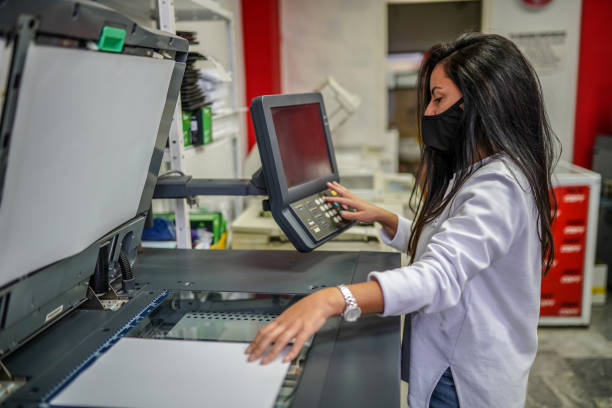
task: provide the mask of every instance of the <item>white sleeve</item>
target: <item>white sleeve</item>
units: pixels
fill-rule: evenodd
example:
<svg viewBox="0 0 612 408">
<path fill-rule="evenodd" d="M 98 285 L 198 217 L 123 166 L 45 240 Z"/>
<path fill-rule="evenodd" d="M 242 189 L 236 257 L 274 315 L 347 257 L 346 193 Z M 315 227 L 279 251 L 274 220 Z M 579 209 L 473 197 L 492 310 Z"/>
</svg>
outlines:
<svg viewBox="0 0 612 408">
<path fill-rule="evenodd" d="M 437 233 L 432 236 L 419 260 L 409 266 L 382 272 L 370 272 L 368 280 L 376 279 L 381 287 L 385 303 L 383 316 L 403 314 L 421 310 L 427 313 L 438 312 L 453 306 L 459 302 L 464 285 L 479 272 L 485 269 L 507 253 L 512 245 L 515 237 L 524 227 L 529 216 L 528 193 L 522 190 L 519 184 L 512 176 L 494 173 L 473 174 L 453 200 L 449 217 L 441 223 Z"/>
<path fill-rule="evenodd" d="M 381 229 L 380 236 L 383 242 L 388 245 L 400 251 L 405 252 L 407 251 L 408 241 L 409 241 L 412 225 L 412 221 L 409 220 L 397 214 L 398 220 L 398 224 L 396 233 L 394 237 L 390 237 L 385 231 L 384 229 L 385 228 Z"/>
</svg>

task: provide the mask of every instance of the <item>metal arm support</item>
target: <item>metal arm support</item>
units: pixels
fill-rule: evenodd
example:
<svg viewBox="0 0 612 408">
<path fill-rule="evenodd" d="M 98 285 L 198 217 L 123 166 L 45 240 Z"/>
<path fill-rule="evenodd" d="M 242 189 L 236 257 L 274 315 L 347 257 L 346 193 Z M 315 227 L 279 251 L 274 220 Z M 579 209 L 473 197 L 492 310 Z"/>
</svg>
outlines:
<svg viewBox="0 0 612 408">
<path fill-rule="evenodd" d="M 158 179 L 154 192 L 153 198 L 182 198 L 194 196 L 211 196 L 215 195 L 228 196 L 268 195 L 267 190 L 255 186 L 250 179 L 194 179 L 190 176 L 172 176 Z"/>
</svg>

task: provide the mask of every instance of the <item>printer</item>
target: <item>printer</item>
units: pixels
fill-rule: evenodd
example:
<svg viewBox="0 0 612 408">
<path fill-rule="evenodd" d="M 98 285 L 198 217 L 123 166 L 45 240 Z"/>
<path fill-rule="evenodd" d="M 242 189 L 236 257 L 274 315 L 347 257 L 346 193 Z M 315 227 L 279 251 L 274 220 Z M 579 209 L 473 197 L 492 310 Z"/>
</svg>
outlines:
<svg viewBox="0 0 612 408">
<path fill-rule="evenodd" d="M 140 238 L 158 180 L 158 175 L 182 81 L 188 49 L 187 41 L 175 35 L 142 26 L 111 8 L 86 0 L 7 0 L 0 3 L 0 403 L 6 407 L 71 406 L 236 406 L 239 397 L 268 395 L 263 399 L 251 399 L 253 406 L 288 407 L 399 406 L 400 319 L 366 316 L 352 324 L 333 317 L 307 345 L 298 359 L 286 367 L 273 388 L 259 390 L 250 386 L 265 377 L 264 371 L 238 376 L 217 367 L 232 367 L 237 345 L 247 345 L 258 330 L 296 300 L 320 288 L 365 280 L 369 271 L 399 267 L 399 254 L 370 252 L 226 251 L 163 249 L 139 249 Z M 210 352 L 194 366 L 191 356 L 206 349 Z M 236 390 L 222 388 L 237 378 Z"/>
</svg>

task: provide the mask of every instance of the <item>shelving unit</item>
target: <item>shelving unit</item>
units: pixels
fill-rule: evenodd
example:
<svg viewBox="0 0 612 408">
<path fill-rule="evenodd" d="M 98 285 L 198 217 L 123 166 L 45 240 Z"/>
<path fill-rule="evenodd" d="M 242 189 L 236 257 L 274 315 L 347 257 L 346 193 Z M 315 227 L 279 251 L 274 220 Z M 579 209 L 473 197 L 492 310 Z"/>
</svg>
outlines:
<svg viewBox="0 0 612 408">
<path fill-rule="evenodd" d="M 180 100 L 177 106 L 169 138 L 169 146 L 164 153 L 164 161 L 170 164 L 170 170 L 182 171 L 195 177 L 210 177 L 237 178 L 242 175 L 242 164 L 244 153 L 243 138 L 244 128 L 239 111 L 235 80 L 235 53 L 234 18 L 233 13 L 223 8 L 216 2 L 209 0 L 157 0 L 157 19 L 159 28 L 175 34 L 177 21 L 223 22 L 225 27 L 225 40 L 227 48 L 227 69 L 232 75 L 232 84 L 229 88 L 228 108 L 222 110 L 217 114 L 213 113 L 213 143 L 203 146 L 184 146 L 182 131 L 181 108 Z M 191 248 L 191 234 L 189 222 L 189 209 L 184 198 L 175 202 L 175 212 L 177 243 L 177 248 Z M 232 159 L 232 174 L 214 174 L 215 162 L 220 160 L 223 164 Z M 240 198 L 232 198 L 234 214 L 240 214 L 244 201 Z"/>
<path fill-rule="evenodd" d="M 204 146 L 184 146 L 182 133 L 181 100 L 178 101 L 169 137 L 169 147 L 164 152 L 164 161 L 169 170 L 183 171 L 195 177 L 204 178 L 242 178 L 242 167 L 245 149 L 244 142 L 245 128 L 243 111 L 238 104 L 235 63 L 236 59 L 236 47 L 234 19 L 233 13 L 212 0 L 93 0 L 119 11 L 144 26 L 155 27 L 167 32 L 176 33 L 177 23 L 186 22 L 207 22 L 224 24 L 224 38 L 214 38 L 214 41 L 224 41 L 227 51 L 227 59 L 225 68 L 231 73 L 233 81 L 229 89 L 228 105 L 217 113 L 213 112 L 213 142 Z M 177 248 L 191 248 L 191 234 L 189 222 L 189 209 L 185 199 L 175 200 L 175 211 L 177 243 Z M 243 198 L 228 198 L 223 200 L 232 201 L 232 216 L 236 216 L 243 210 Z M 202 38 L 203 41 L 210 41 L 210 38 Z M 232 165 L 227 165 L 231 159 Z M 228 225 L 232 220 L 228 218 Z"/>
</svg>

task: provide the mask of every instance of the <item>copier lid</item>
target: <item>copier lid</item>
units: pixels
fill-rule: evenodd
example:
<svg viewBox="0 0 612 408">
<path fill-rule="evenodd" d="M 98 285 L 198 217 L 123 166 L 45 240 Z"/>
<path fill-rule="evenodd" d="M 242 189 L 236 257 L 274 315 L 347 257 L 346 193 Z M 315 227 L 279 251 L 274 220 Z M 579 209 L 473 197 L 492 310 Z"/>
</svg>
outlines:
<svg viewBox="0 0 612 408">
<path fill-rule="evenodd" d="M 152 177 L 149 173 L 156 157 L 160 160 L 165 139 L 159 133 L 160 128 L 167 129 L 175 105 L 184 64 L 171 59 L 103 52 L 32 42 L 27 49 L 10 139 L 0 212 L 0 288 L 21 277 L 55 262 L 79 253 L 112 230 L 133 218 L 142 210 L 145 190 L 152 190 L 159 167 L 159 162 Z M 103 17 L 107 22 L 108 10 Z"/>
</svg>

